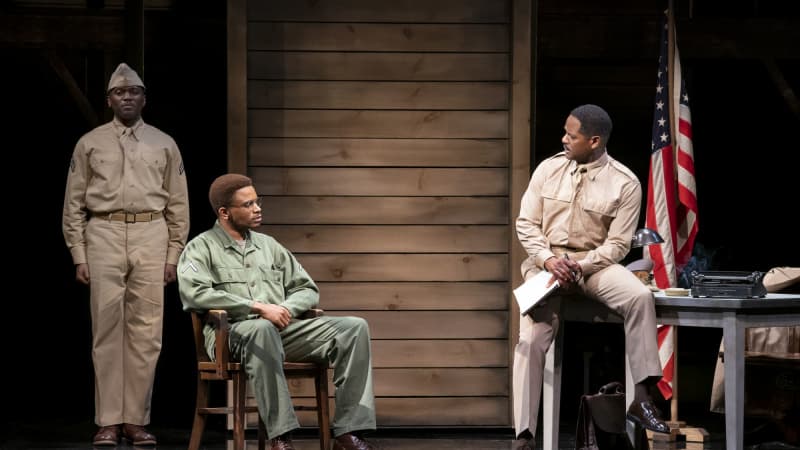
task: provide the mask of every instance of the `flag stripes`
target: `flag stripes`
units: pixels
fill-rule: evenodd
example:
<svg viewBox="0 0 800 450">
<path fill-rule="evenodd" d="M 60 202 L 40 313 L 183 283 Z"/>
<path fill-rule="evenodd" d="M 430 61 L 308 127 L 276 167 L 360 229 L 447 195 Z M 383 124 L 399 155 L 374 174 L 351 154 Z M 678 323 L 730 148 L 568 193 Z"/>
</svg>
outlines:
<svg viewBox="0 0 800 450">
<path fill-rule="evenodd" d="M 692 125 L 689 99 L 682 76 L 678 47 L 674 45 L 673 60 L 669 61 L 668 23 L 663 18 L 662 23 L 659 63 L 653 122 L 645 224 L 649 228 L 656 230 L 664 240 L 664 244 L 647 246 L 643 254 L 654 262 L 653 274 L 656 285 L 660 288 L 676 287 L 679 274 L 691 257 L 695 239 L 698 231 L 696 186 L 692 139 Z M 666 400 L 672 396 L 672 381 L 674 377 L 674 334 L 671 326 L 660 326 L 658 330 L 659 357 L 662 365 L 663 377 L 658 386 Z M 672 79 L 668 76 L 670 63 L 673 67 Z M 678 133 L 673 137 L 673 123 Z"/>
</svg>

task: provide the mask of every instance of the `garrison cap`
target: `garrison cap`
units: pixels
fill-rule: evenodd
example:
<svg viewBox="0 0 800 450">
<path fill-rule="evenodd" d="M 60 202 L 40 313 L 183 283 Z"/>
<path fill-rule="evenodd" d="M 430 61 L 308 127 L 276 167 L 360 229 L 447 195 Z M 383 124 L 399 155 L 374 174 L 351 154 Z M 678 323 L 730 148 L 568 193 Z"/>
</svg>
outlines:
<svg viewBox="0 0 800 450">
<path fill-rule="evenodd" d="M 646 259 L 640 259 L 630 263 L 625 267 L 629 270 L 634 272 L 639 271 L 643 271 L 650 272 L 653 268 L 653 264 L 652 260 Z"/>
<path fill-rule="evenodd" d="M 762 282 L 768 292 L 777 292 L 800 282 L 800 267 L 774 267 L 764 275 Z"/>
<path fill-rule="evenodd" d="M 107 92 L 119 87 L 136 86 L 141 86 L 143 89 L 145 86 L 143 82 L 136 72 L 125 63 L 120 63 L 116 69 L 112 74 L 109 81 Z"/>
</svg>

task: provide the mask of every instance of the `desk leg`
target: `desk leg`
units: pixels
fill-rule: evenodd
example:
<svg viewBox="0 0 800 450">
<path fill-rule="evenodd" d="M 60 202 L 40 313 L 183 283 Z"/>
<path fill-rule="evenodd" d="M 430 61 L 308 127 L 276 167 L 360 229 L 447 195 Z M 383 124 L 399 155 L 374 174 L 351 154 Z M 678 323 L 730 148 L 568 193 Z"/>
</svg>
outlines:
<svg viewBox="0 0 800 450">
<path fill-rule="evenodd" d="M 559 437 L 560 400 L 561 382 L 561 375 L 563 355 L 563 336 L 564 322 L 562 322 L 551 346 L 546 355 L 543 379 L 543 450 L 559 450 Z"/>
<path fill-rule="evenodd" d="M 735 312 L 725 312 L 723 318 L 724 363 L 725 385 L 725 411 L 726 433 L 726 450 L 743 450 L 744 400 L 744 383 L 745 379 L 744 364 L 744 327 L 738 320 Z"/>
</svg>

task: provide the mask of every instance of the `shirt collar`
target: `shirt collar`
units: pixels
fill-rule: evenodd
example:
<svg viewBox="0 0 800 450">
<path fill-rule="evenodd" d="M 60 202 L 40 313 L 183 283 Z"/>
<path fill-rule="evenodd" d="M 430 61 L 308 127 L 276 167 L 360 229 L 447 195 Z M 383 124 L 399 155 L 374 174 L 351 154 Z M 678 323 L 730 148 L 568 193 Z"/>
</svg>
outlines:
<svg viewBox="0 0 800 450">
<path fill-rule="evenodd" d="M 223 244 L 224 248 L 234 248 L 238 251 L 241 247 L 236 242 L 225 230 L 221 225 L 218 218 L 212 229 L 213 231 Z M 244 237 L 247 242 L 245 249 L 246 252 L 251 246 L 260 249 L 260 246 L 252 238 L 252 231 L 249 229 Z"/>
<path fill-rule="evenodd" d="M 600 169 L 606 165 L 609 161 L 609 156 L 606 150 L 597 160 L 584 164 L 579 164 L 575 161 L 570 161 L 569 169 L 569 173 L 573 175 L 576 170 L 582 168 L 586 169 L 587 173 L 586 176 L 592 179 L 596 176 Z"/>
<path fill-rule="evenodd" d="M 112 121 L 116 136 L 119 138 L 121 138 L 127 127 L 119 121 L 117 117 L 114 117 Z M 145 124 L 141 118 L 131 127 L 134 137 L 138 137 L 139 132 Z"/>
</svg>

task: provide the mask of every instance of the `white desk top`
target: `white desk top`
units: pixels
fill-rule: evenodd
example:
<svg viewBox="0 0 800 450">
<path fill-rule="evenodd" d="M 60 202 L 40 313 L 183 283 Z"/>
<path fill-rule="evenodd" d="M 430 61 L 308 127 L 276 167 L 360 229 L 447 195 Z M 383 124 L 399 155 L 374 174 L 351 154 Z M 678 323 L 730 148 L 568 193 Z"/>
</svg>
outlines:
<svg viewBox="0 0 800 450">
<path fill-rule="evenodd" d="M 784 308 L 800 308 L 800 294 L 768 293 L 765 297 L 757 298 L 735 298 L 713 297 L 671 296 L 666 295 L 663 291 L 658 291 L 654 293 L 657 306 L 673 307 L 698 308 L 727 309 L 761 309 Z"/>
</svg>

